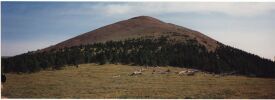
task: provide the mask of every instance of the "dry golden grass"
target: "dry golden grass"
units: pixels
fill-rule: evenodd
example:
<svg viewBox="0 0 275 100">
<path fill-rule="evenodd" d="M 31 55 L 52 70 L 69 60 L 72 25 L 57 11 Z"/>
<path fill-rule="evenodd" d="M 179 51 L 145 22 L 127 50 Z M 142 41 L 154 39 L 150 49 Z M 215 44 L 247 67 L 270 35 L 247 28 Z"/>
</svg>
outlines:
<svg viewBox="0 0 275 100">
<path fill-rule="evenodd" d="M 173 71 L 169 74 L 151 74 L 153 69 L 154 68 L 148 68 L 141 76 L 129 76 L 130 73 L 140 68 L 136 66 L 121 65 L 105 64 L 107 65 L 86 64 L 82 64 L 79 68 L 71 67 L 67 67 L 63 70 L 51 71 L 43 71 L 31 74 L 7 74 L 7 81 L 4 85 L 3 95 L 9 98 L 275 98 L 275 79 L 259 78 L 252 78 L 240 76 L 228 76 L 220 77 L 200 72 L 193 76 L 179 76 L 173 72 L 182 70 L 184 68 L 166 67 L 162 67 L 157 70 L 165 70 L 169 69 Z"/>
</svg>

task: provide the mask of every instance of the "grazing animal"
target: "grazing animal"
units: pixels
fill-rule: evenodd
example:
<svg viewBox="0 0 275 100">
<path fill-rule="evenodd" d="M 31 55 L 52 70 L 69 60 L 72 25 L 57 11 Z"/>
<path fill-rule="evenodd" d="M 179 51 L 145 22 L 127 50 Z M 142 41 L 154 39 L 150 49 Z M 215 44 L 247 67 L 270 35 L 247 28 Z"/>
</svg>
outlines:
<svg viewBox="0 0 275 100">
<path fill-rule="evenodd" d="M 164 70 L 166 71 L 156 70 L 154 68 L 152 74 L 156 73 L 161 74 L 167 74 L 171 72 L 171 70 L 170 69 Z"/>
<path fill-rule="evenodd" d="M 80 66 L 77 64 L 72 64 L 77 68 Z"/>
<path fill-rule="evenodd" d="M 146 71 L 146 69 L 142 68 L 139 70 L 142 72 Z"/>
<path fill-rule="evenodd" d="M 121 77 L 119 76 L 121 75 L 117 75 L 113 76 L 113 78 Z"/>
<path fill-rule="evenodd" d="M 196 75 L 194 74 L 198 72 L 198 70 L 184 70 L 186 71 L 181 71 L 177 74 L 181 75 L 185 75 L 190 76 Z"/>
<path fill-rule="evenodd" d="M 153 72 L 156 72 L 155 68 L 154 70 L 153 68 Z"/>
<path fill-rule="evenodd" d="M 195 72 L 190 72 L 185 75 L 189 76 L 194 76 L 195 74 Z"/>
<path fill-rule="evenodd" d="M 166 72 L 169 72 L 167 73 L 171 72 L 170 69 L 167 69 Z"/>
<path fill-rule="evenodd" d="M 141 69 L 140 71 L 135 71 L 128 76 L 141 75 L 142 75 Z"/>
<path fill-rule="evenodd" d="M 157 70 L 153 69 L 152 73 L 153 75 L 156 71 Z"/>
</svg>

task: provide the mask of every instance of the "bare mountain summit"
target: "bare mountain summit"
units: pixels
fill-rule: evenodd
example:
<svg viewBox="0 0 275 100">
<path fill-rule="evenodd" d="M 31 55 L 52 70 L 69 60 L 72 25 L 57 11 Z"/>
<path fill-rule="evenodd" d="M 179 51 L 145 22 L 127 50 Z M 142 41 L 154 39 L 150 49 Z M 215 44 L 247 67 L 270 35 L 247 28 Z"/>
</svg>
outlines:
<svg viewBox="0 0 275 100">
<path fill-rule="evenodd" d="M 131 38 L 146 37 L 152 37 L 152 38 L 161 36 L 165 35 L 169 35 L 169 39 L 172 39 L 178 41 L 184 41 L 189 39 L 193 39 L 197 40 L 200 44 L 204 45 L 209 51 L 213 51 L 220 45 L 215 40 L 197 31 L 196 31 L 180 26 L 169 23 L 164 22 L 155 18 L 147 16 L 137 16 L 139 17 L 130 18 L 130 19 L 117 22 L 100 28 L 94 30 L 80 35 L 62 42 L 50 47 L 43 49 L 43 51 L 47 51 L 53 49 L 60 49 L 60 48 L 76 46 L 81 45 L 90 44 L 98 42 L 104 42 L 112 40 L 114 41 L 118 40 L 122 40 Z"/>
</svg>

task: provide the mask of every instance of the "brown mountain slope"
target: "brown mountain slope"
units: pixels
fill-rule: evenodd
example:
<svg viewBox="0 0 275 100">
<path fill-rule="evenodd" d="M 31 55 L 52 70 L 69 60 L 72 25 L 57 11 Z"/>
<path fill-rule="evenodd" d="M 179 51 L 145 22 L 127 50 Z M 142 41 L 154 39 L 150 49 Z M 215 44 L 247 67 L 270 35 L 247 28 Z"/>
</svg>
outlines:
<svg viewBox="0 0 275 100">
<path fill-rule="evenodd" d="M 199 32 L 186 28 L 176 25 L 168 23 L 166 23 L 157 19 L 147 16 L 138 16 L 140 17 L 135 17 L 130 19 L 114 23 L 97 29 L 80 35 L 62 42 L 50 47 L 44 49 L 41 51 L 47 51 L 53 49 L 58 49 L 66 47 L 70 47 L 75 46 L 95 43 L 98 42 L 103 42 L 113 40 L 122 40 L 130 38 L 135 38 L 145 36 L 157 37 L 163 35 L 169 35 L 170 40 L 171 39 L 183 41 L 189 39 L 196 39 L 199 43 L 203 45 L 210 51 L 211 51 L 215 50 L 218 46 L 217 41 L 214 40 Z"/>
</svg>

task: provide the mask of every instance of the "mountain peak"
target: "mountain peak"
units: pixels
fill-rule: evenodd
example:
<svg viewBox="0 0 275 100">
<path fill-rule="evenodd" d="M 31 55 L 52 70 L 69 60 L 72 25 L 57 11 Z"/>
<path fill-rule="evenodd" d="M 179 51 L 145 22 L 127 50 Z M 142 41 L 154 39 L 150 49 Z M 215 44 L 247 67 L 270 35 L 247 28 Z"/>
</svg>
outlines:
<svg viewBox="0 0 275 100">
<path fill-rule="evenodd" d="M 129 18 L 132 19 L 138 19 L 151 20 L 158 20 L 158 19 L 148 16 L 136 16 L 138 17 Z"/>
<path fill-rule="evenodd" d="M 134 17 L 127 20 L 132 20 L 145 21 L 158 22 L 163 22 L 161 21 L 156 18 L 155 18 L 148 16 L 136 16 L 138 17 Z"/>
<path fill-rule="evenodd" d="M 170 38 L 174 40 L 185 41 L 189 39 L 195 39 L 201 44 L 211 51 L 216 50 L 214 49 L 218 46 L 217 41 L 216 41 L 199 32 L 183 27 L 176 25 L 167 23 L 152 17 L 148 16 L 138 16 L 125 20 L 121 21 L 108 25 L 102 27 L 89 32 L 85 33 L 73 38 L 67 40 L 50 47 L 43 49 L 46 50 L 57 49 L 67 47 L 97 43 L 98 42 L 104 42 L 112 40 L 112 41 L 129 39 L 130 38 L 135 38 L 147 36 L 156 37 L 164 35 L 171 35 Z M 174 33 L 179 33 L 177 34 L 172 34 Z"/>
</svg>

